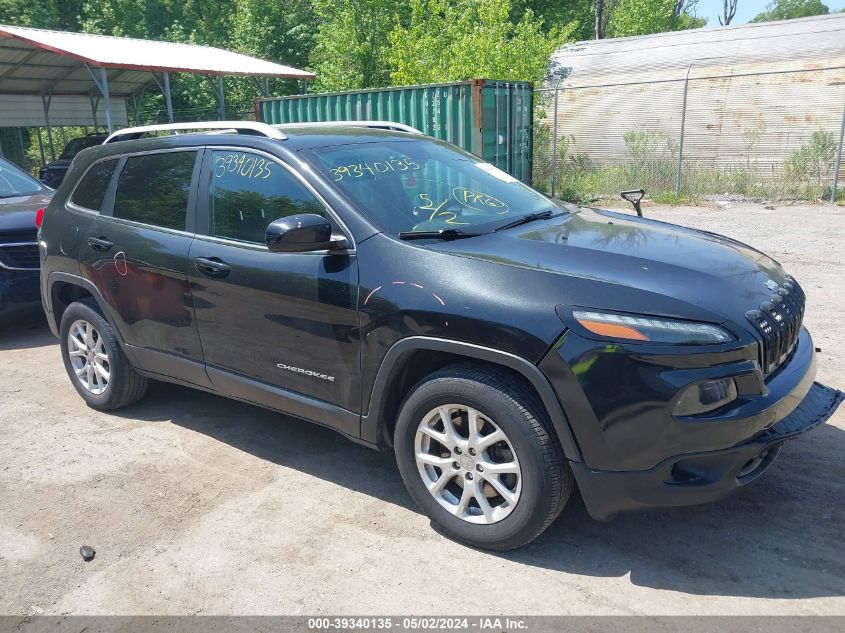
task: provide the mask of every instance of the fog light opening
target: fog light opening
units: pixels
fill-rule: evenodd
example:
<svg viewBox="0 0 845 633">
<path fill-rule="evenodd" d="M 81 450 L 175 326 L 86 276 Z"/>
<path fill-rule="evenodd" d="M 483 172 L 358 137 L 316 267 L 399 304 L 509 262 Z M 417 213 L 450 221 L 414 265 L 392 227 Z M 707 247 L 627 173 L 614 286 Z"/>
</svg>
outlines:
<svg viewBox="0 0 845 633">
<path fill-rule="evenodd" d="M 689 386 L 682 392 L 675 405 L 673 412 L 675 416 L 691 416 L 711 412 L 737 399 L 737 388 L 734 378 L 723 378 L 694 384 Z"/>
</svg>

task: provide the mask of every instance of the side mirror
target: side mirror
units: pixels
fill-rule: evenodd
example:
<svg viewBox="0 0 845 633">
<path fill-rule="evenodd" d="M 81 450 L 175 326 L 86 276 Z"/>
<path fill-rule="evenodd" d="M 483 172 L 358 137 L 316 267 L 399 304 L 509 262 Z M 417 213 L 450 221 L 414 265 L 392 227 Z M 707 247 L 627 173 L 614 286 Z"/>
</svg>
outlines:
<svg viewBox="0 0 845 633">
<path fill-rule="evenodd" d="M 646 192 L 642 189 L 637 190 L 621 191 L 621 197 L 633 205 L 639 217 L 643 217 L 641 206 L 641 202 Z"/>
<path fill-rule="evenodd" d="M 272 252 L 303 252 L 342 248 L 345 240 L 338 240 L 331 238 L 332 226 L 326 218 L 315 214 L 304 214 L 290 216 L 276 220 L 267 227 L 265 238 L 268 249 Z"/>
</svg>

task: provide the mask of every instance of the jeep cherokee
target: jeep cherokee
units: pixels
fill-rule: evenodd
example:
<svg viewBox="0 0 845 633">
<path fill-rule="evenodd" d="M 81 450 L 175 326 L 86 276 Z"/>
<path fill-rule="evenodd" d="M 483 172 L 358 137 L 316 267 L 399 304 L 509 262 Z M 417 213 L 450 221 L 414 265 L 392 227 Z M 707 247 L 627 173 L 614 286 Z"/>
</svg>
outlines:
<svg viewBox="0 0 845 633">
<path fill-rule="evenodd" d="M 784 441 L 828 419 L 842 395 L 815 384 L 814 343 L 802 325 L 805 297 L 801 287 L 773 259 L 732 239 L 617 212 L 580 208 L 548 198 L 499 169 L 445 142 L 387 126 L 349 125 L 270 126 L 254 122 L 156 125 L 119 131 L 103 145 L 81 151 L 44 216 L 41 232 L 43 304 L 71 382 L 90 407 L 108 411 L 138 401 L 152 378 L 209 391 L 322 424 L 372 448 L 392 448 L 408 492 L 442 532 L 470 545 L 502 550 L 521 546 L 539 535 L 561 512 L 577 483 L 589 513 L 598 519 L 639 508 L 711 502 L 757 479 L 771 465 Z M 189 129 L 215 132 L 141 136 Z"/>
</svg>

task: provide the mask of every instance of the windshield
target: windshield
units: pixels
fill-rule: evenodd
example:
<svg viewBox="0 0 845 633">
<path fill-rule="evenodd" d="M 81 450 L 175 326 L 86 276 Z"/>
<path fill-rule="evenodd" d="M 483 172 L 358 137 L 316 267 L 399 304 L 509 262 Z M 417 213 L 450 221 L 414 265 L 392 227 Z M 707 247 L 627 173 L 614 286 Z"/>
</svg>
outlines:
<svg viewBox="0 0 845 633">
<path fill-rule="evenodd" d="M 89 136 L 91 137 L 82 137 L 74 139 L 68 142 L 61 154 L 60 159 L 73 159 L 81 150 L 100 144 L 104 139 L 101 137 Z"/>
<path fill-rule="evenodd" d="M 0 198 L 4 198 L 27 195 L 32 195 L 40 192 L 43 188 L 41 184 L 11 163 L 4 159 L 0 159 Z"/>
<path fill-rule="evenodd" d="M 379 226 L 389 233 L 427 232 L 454 229 L 469 232 L 489 230 L 529 214 L 556 208 L 550 200 L 494 166 L 447 144 L 432 140 L 409 140 L 353 144 L 320 148 L 311 152 L 312 162 L 349 198 Z"/>
</svg>

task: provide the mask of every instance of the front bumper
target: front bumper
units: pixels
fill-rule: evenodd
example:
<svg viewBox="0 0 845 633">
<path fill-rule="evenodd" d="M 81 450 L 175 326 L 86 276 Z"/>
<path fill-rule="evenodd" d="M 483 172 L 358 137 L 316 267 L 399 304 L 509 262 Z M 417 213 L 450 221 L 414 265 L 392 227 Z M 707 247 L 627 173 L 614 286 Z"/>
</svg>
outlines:
<svg viewBox="0 0 845 633">
<path fill-rule="evenodd" d="M 626 511 L 651 508 L 696 505 L 716 501 L 753 482 L 763 474 L 775 459 L 783 443 L 825 422 L 835 411 L 845 396 L 843 392 L 814 383 L 807 395 L 792 413 L 757 437 L 732 448 L 672 457 L 650 470 L 620 472 L 592 470 L 582 463 L 571 463 L 573 471 L 590 515 L 597 519 L 605 519 Z"/>
<path fill-rule="evenodd" d="M 0 268 L 0 317 L 5 319 L 19 313 L 31 310 L 40 306 L 41 302 L 39 286 L 39 270 L 11 270 Z"/>
<path fill-rule="evenodd" d="M 629 509 L 700 504 L 718 499 L 759 477 L 770 465 L 784 441 L 828 419 L 842 399 L 842 393 L 814 384 L 816 366 L 813 342 L 807 330 L 802 330 L 790 359 L 765 378 L 760 370 L 756 342 L 741 339 L 726 347 L 703 346 L 683 349 L 648 345 L 607 344 L 568 332 L 540 364 L 559 397 L 581 454 L 579 459 L 572 459 L 571 464 L 589 512 L 596 518 L 605 518 Z M 737 399 L 709 413 L 686 417 L 673 415 L 679 394 L 691 384 L 727 377 L 736 379 Z"/>
</svg>

